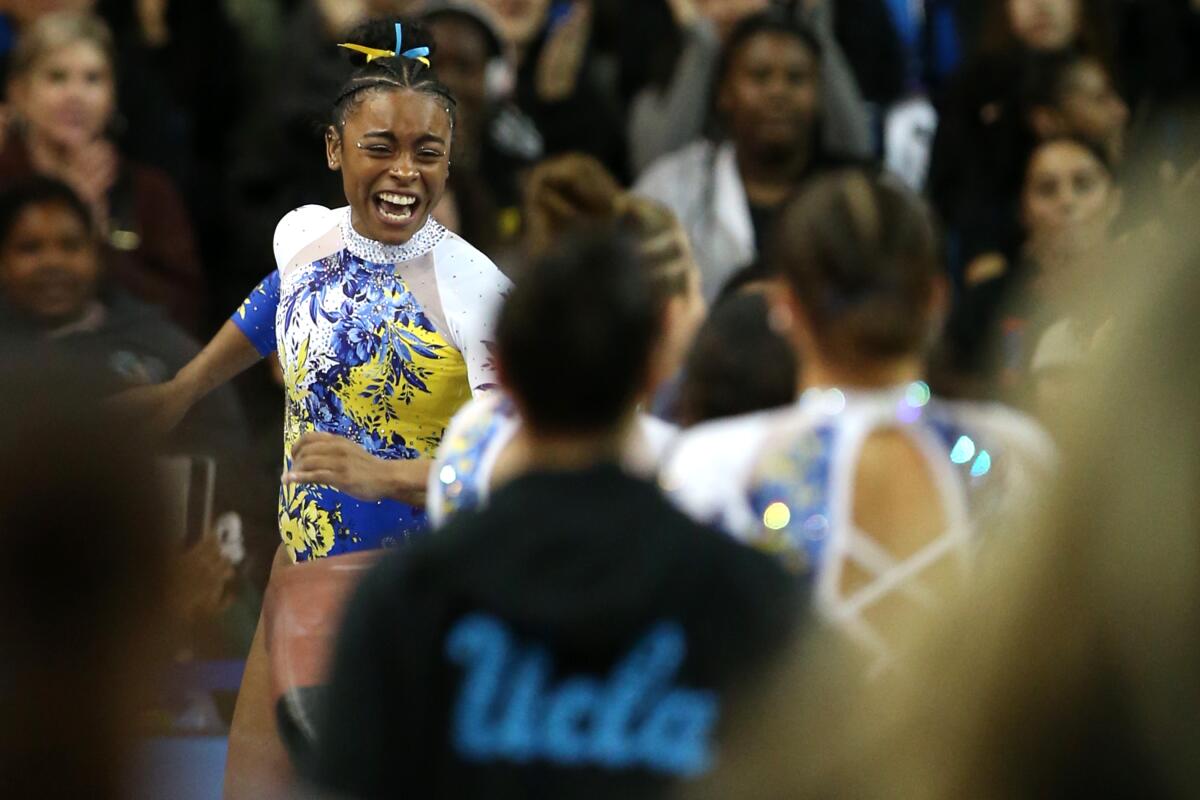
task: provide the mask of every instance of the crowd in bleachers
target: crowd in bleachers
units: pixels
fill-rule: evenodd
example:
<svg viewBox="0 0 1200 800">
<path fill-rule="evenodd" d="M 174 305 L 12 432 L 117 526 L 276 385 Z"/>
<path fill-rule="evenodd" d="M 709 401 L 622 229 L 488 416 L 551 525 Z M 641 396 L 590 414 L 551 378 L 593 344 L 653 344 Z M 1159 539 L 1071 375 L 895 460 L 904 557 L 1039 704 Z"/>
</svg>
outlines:
<svg viewBox="0 0 1200 800">
<path fill-rule="evenodd" d="M 0 725 L 0 781 L 27 795 L 124 797 L 137 735 L 228 734 L 227 797 L 476 797 L 1141 796 L 1191 796 L 1197 791 L 1194 594 L 1200 590 L 1196 511 L 1194 304 L 1200 211 L 1200 2 L 1191 0 L 0 0 L 0 465 L 0 531 L 12 554 L 0 572 L 0 651 L 15 653 L 0 695 L 22 700 Z M 241 691 L 190 691 L 175 672 L 203 663 L 244 664 Z"/>
</svg>

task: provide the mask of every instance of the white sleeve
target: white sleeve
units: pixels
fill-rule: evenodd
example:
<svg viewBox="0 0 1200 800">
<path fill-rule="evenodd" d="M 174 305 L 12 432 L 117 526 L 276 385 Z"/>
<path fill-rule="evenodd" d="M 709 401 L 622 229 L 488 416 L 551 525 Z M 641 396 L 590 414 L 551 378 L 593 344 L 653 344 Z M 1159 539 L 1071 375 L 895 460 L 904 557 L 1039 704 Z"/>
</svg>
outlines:
<svg viewBox="0 0 1200 800">
<path fill-rule="evenodd" d="M 739 539 L 753 534 L 754 517 L 746 497 L 746 482 L 762 443 L 762 435 L 766 427 L 765 416 L 755 415 L 702 425 L 680 435 L 666 460 L 660 475 L 660 485 L 675 505 L 698 522 L 715 527 Z"/>
<path fill-rule="evenodd" d="M 502 301 L 511 288 L 511 282 L 491 260 L 454 234 L 447 234 L 445 242 L 437 248 L 436 261 L 438 289 L 452 344 L 462 353 L 467 366 L 469 383 L 473 394 L 494 388 L 499 384 L 493 354 L 495 345 L 494 330 Z"/>
<path fill-rule="evenodd" d="M 306 205 L 293 210 L 284 216 L 277 225 L 273 240 L 273 248 L 277 268 L 281 273 L 303 249 L 329 230 L 336 220 L 336 212 L 326 207 L 318 205 Z"/>
</svg>

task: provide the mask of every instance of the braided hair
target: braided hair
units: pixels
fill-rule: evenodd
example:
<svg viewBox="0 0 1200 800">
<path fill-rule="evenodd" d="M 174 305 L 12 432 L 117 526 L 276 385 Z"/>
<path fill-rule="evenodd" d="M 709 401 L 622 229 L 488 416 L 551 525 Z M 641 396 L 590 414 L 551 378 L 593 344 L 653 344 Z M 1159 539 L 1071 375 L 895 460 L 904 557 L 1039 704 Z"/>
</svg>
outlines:
<svg viewBox="0 0 1200 800">
<path fill-rule="evenodd" d="M 400 55 L 369 59 L 365 54 L 347 50 L 356 68 L 339 91 L 334 101 L 330 124 L 341 134 L 348 113 L 361 102 L 367 93 L 376 90 L 403 89 L 428 95 L 441 101 L 450 119 L 451 130 L 455 125 L 457 102 L 450 90 L 438 80 L 434 71 L 425 61 Z M 349 42 L 382 50 L 391 50 L 396 46 L 395 21 L 379 19 L 366 22 L 349 33 Z M 402 21 L 406 47 L 420 46 L 429 48 L 431 57 L 435 51 L 433 40 L 419 24 Z"/>
</svg>

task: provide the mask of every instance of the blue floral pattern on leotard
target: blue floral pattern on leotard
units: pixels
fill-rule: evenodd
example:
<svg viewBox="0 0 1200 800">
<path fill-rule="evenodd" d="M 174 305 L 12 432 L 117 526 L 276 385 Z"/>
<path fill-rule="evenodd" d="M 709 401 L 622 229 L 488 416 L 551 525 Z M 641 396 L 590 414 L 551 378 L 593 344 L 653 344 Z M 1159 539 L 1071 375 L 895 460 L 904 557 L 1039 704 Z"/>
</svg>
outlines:
<svg viewBox="0 0 1200 800">
<path fill-rule="evenodd" d="M 830 463 L 836 432 L 832 426 L 826 425 L 806 431 L 786 447 L 768 454 L 757 467 L 747 489 L 748 504 L 758 520 L 758 531 L 751 541 L 756 547 L 776 555 L 794 572 L 809 575 L 819 568 L 831 526 L 829 515 Z"/>
</svg>

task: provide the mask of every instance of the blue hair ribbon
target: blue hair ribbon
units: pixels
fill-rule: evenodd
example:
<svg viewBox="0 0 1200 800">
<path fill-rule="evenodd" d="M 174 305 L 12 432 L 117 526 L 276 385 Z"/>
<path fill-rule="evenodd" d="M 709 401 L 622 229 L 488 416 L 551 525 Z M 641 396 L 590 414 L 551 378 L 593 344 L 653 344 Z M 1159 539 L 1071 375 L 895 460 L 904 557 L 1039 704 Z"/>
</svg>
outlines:
<svg viewBox="0 0 1200 800">
<path fill-rule="evenodd" d="M 422 47 L 412 48 L 406 51 L 402 51 L 402 43 L 403 39 L 402 30 L 402 24 L 398 22 L 395 24 L 396 40 L 396 52 L 402 56 L 411 59 L 421 61 L 427 67 L 431 66 L 429 59 L 430 51 L 428 47 Z"/>
<path fill-rule="evenodd" d="M 396 41 L 395 50 L 385 50 L 356 44 L 342 43 L 337 46 L 363 53 L 367 56 L 367 64 L 377 58 L 400 56 L 422 62 L 427 68 L 432 66 L 429 59 L 430 48 L 424 46 L 410 49 L 406 51 L 401 51 L 403 38 L 401 23 L 395 23 Z"/>
</svg>

